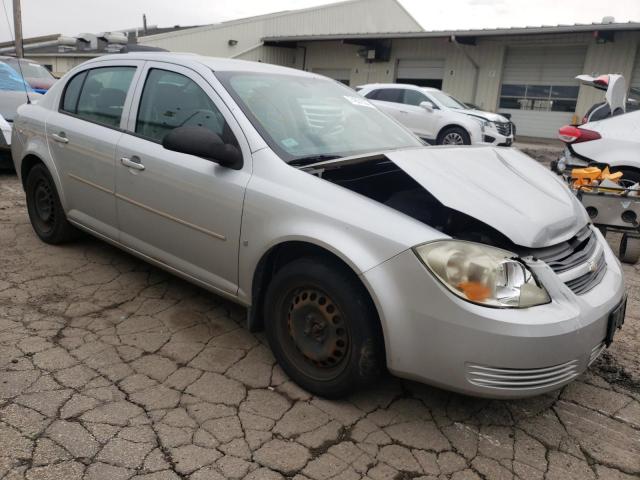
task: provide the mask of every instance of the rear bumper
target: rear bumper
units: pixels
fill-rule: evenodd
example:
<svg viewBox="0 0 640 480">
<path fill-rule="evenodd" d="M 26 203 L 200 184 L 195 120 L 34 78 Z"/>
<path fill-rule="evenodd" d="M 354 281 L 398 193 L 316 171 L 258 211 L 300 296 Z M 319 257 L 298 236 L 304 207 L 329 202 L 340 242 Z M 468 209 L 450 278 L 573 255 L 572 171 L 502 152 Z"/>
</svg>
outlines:
<svg viewBox="0 0 640 480">
<path fill-rule="evenodd" d="M 547 289 L 552 299 L 551 303 L 526 309 L 493 309 L 472 304 L 457 298 L 436 281 L 410 250 L 365 273 L 365 279 L 376 296 L 375 301 L 381 314 L 389 369 L 394 374 L 471 395 L 495 398 L 515 398 L 536 395 L 557 389 L 581 374 L 602 350 L 607 328 L 609 314 L 620 302 L 624 294 L 624 283 L 619 263 L 609 248 L 605 247 L 607 270 L 599 285 L 583 295 L 574 294 L 545 263 L 535 268 L 537 276 Z"/>
</svg>

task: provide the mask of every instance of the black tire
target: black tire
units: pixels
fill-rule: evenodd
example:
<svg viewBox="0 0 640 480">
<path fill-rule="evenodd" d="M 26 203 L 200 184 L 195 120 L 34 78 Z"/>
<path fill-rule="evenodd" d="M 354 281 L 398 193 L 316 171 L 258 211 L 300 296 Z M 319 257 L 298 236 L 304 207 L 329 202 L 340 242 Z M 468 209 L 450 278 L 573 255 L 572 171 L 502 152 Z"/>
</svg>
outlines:
<svg viewBox="0 0 640 480">
<path fill-rule="evenodd" d="M 29 216 L 33 229 L 40 239 L 46 243 L 54 245 L 64 243 L 76 238 L 78 232 L 68 221 L 62 206 L 53 180 L 47 168 L 42 164 L 37 164 L 29 171 L 25 185 L 27 207 Z"/>
<path fill-rule="evenodd" d="M 439 145 L 456 145 L 454 144 L 463 145 L 470 145 L 471 141 L 470 137 L 467 131 L 460 127 L 450 127 L 441 131 L 438 135 L 436 142 Z M 449 141 L 449 140 L 454 138 L 459 139 L 460 143 L 453 143 Z"/>
<path fill-rule="evenodd" d="M 619 258 L 623 263 L 632 264 L 636 264 L 640 258 L 640 239 L 638 236 L 630 235 L 625 232 L 622 236 L 619 249 Z"/>
<path fill-rule="evenodd" d="M 267 338 L 274 354 L 283 370 L 300 386 L 311 393 L 328 398 L 339 398 L 374 381 L 384 368 L 383 342 L 376 312 L 366 291 L 354 275 L 339 263 L 317 258 L 302 258 L 291 262 L 276 272 L 267 289 L 265 303 L 265 326 Z"/>
</svg>

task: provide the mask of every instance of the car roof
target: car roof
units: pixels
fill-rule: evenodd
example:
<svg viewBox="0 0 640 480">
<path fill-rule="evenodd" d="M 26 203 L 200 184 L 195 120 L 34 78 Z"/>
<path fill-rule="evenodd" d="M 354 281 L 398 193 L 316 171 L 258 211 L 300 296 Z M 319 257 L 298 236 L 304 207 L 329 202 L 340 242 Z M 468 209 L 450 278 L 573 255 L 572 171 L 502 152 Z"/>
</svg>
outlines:
<svg viewBox="0 0 640 480">
<path fill-rule="evenodd" d="M 426 91 L 440 91 L 442 90 L 432 87 L 427 87 L 417 86 L 412 84 L 394 83 L 375 83 L 371 84 L 367 84 L 356 87 L 359 88 L 365 89 L 378 88 L 402 88 L 415 90 Z"/>
<path fill-rule="evenodd" d="M 300 70 L 265 63 L 234 59 L 204 56 L 191 53 L 169 52 L 134 52 L 130 53 L 106 55 L 87 61 L 83 65 L 104 61 L 125 60 L 141 60 L 166 62 L 184 66 L 202 65 L 215 71 L 243 71 L 252 72 L 275 73 L 312 77 L 319 77 L 319 75 L 314 74 Z"/>
</svg>

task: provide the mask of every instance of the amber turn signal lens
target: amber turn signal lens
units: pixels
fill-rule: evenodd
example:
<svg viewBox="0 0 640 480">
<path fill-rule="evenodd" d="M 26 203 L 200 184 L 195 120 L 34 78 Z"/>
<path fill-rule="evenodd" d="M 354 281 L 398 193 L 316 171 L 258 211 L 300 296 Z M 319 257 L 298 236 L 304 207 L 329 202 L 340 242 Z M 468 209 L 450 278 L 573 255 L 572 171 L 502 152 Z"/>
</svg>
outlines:
<svg viewBox="0 0 640 480">
<path fill-rule="evenodd" d="M 469 300 L 478 302 L 485 300 L 490 297 L 491 293 L 491 289 L 485 285 L 481 283 L 477 282 L 463 282 L 458 284 L 458 288 L 466 295 Z"/>
</svg>

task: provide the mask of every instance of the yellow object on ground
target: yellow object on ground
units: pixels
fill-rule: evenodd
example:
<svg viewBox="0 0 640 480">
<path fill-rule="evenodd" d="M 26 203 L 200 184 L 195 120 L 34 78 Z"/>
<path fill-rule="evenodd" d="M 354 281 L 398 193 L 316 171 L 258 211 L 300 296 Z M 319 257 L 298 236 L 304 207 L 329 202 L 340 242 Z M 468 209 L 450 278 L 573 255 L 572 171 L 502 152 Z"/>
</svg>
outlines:
<svg viewBox="0 0 640 480">
<path fill-rule="evenodd" d="M 608 167 L 601 169 L 597 167 L 586 167 L 584 168 L 576 168 L 572 170 L 571 175 L 573 182 L 573 188 L 578 189 L 586 187 L 598 187 L 604 180 L 618 184 L 623 175 L 622 172 L 617 172 L 611 173 Z"/>
</svg>

